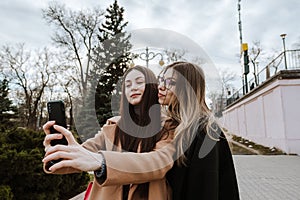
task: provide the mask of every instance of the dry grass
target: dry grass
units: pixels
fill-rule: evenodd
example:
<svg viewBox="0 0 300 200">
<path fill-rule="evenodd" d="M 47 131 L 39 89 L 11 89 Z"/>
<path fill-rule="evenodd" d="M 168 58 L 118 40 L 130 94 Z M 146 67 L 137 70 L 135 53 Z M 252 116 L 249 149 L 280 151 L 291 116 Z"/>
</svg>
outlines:
<svg viewBox="0 0 300 200">
<path fill-rule="evenodd" d="M 236 155 L 261 155 L 286 155 L 286 153 L 279 149 L 275 147 L 269 147 L 253 142 L 242 137 L 231 134 L 229 137 L 230 138 L 229 141 L 231 148 L 233 154 Z"/>
</svg>

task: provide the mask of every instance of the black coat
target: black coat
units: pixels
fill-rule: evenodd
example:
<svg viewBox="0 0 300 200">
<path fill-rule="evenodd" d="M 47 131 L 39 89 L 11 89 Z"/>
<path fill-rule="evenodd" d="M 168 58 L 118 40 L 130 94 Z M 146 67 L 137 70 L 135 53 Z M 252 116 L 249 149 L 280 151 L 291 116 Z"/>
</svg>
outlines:
<svg viewBox="0 0 300 200">
<path fill-rule="evenodd" d="M 172 169 L 168 172 L 167 177 L 173 191 L 173 200 L 239 200 L 239 193 L 235 170 L 231 152 L 227 141 L 223 133 L 219 128 L 217 132 L 221 136 L 219 141 L 215 142 L 207 136 L 204 130 L 200 128 L 191 145 L 185 153 L 187 160 L 187 166 L 179 166 L 175 163 Z M 199 152 L 202 145 L 203 144 L 204 149 L 211 149 L 205 157 L 199 159 Z M 214 145 L 209 148 L 210 143 Z M 201 150 L 203 154 L 203 149 L 201 149 Z"/>
</svg>

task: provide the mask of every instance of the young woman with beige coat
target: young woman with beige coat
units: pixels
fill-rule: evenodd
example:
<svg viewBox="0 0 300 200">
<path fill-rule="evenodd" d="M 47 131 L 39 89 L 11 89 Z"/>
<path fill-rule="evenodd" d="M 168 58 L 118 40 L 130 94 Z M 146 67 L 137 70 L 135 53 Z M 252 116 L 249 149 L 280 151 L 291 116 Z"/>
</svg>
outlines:
<svg viewBox="0 0 300 200">
<path fill-rule="evenodd" d="M 160 107 L 158 100 L 158 95 L 157 80 L 152 71 L 147 68 L 139 66 L 135 66 L 127 71 L 124 75 L 124 79 L 122 85 L 122 94 L 120 108 L 120 117 L 116 117 L 109 119 L 100 132 L 93 138 L 89 139 L 81 145 L 76 142 L 70 131 L 67 130 L 62 127 L 55 125 L 53 121 L 45 124 L 44 129 L 46 136 L 44 142 L 46 153 L 43 161 L 45 164 L 51 160 L 64 159 L 48 169 L 51 171 L 44 170 L 48 173 L 59 174 L 64 174 L 85 171 L 95 171 L 95 179 L 93 183 L 89 199 L 95 199 L 136 200 L 140 199 L 159 200 L 163 200 L 170 199 L 170 189 L 165 177 L 166 172 L 172 167 L 173 163 L 172 154 L 168 153 L 174 150 L 174 146 L 168 145 L 172 140 L 174 127 L 171 121 L 167 120 L 162 127 Z M 56 130 L 64 135 L 68 141 L 68 145 L 62 145 L 50 146 L 50 140 L 62 138 L 62 134 L 49 134 L 49 128 L 54 125 Z M 153 152 L 161 150 L 154 154 Z"/>
</svg>

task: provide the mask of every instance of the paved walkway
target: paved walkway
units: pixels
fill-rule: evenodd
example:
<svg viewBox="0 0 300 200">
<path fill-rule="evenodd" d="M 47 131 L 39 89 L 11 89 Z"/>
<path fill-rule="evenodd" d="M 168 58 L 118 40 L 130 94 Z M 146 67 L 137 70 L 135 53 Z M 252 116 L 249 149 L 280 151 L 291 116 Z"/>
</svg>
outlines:
<svg viewBox="0 0 300 200">
<path fill-rule="evenodd" d="M 294 156 L 278 155 L 274 156 L 252 155 L 235 155 L 234 159 L 239 187 L 241 200 L 300 200 L 300 156 Z"/>
<path fill-rule="evenodd" d="M 296 156 L 278 155 L 274 156 L 254 155 L 234 155 L 234 159 L 238 182 L 241 200 L 300 200 L 300 156 Z M 71 199 L 73 200 L 83 200 L 83 193 Z"/>
</svg>

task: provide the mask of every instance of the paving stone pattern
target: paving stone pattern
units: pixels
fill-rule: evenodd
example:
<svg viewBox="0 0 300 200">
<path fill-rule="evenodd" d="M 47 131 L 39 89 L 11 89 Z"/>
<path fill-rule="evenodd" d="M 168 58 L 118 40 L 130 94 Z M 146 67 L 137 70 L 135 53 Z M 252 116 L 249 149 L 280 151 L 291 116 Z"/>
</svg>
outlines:
<svg viewBox="0 0 300 200">
<path fill-rule="evenodd" d="M 239 185 L 240 197 L 241 200 L 300 200 L 300 156 L 275 155 L 277 156 L 251 155 L 234 155 L 234 159 L 238 182 Z"/>
<path fill-rule="evenodd" d="M 234 155 L 233 157 L 235 165 L 241 200 L 300 200 L 300 156 L 278 155 L 273 156 L 269 155 Z M 71 199 L 74 200 L 83 200 L 84 192 Z"/>
</svg>

